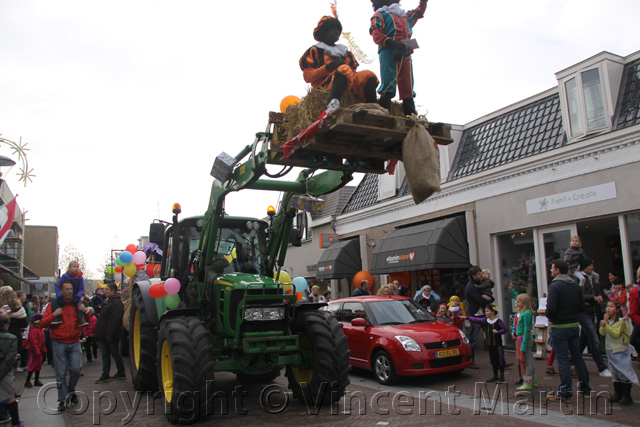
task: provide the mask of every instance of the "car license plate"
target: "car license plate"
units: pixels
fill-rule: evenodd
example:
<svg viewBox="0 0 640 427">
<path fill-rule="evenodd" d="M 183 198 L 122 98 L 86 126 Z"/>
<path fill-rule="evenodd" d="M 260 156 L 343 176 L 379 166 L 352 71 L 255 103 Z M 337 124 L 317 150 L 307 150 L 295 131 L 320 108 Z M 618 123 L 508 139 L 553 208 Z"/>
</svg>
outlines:
<svg viewBox="0 0 640 427">
<path fill-rule="evenodd" d="M 455 356 L 459 355 L 460 353 L 458 348 L 454 348 L 454 349 L 445 350 L 437 351 L 435 356 L 437 357 L 435 358 L 443 358 Z"/>
</svg>

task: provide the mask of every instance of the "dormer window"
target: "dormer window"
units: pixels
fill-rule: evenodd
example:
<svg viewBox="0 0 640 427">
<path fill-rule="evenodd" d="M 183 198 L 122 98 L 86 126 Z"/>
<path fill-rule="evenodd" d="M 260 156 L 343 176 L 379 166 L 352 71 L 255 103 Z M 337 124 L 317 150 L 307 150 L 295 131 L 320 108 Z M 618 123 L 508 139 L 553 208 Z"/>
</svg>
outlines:
<svg viewBox="0 0 640 427">
<path fill-rule="evenodd" d="M 569 142 L 583 138 L 587 136 L 611 130 L 611 119 L 614 113 L 617 96 L 625 58 L 607 52 L 603 52 L 597 55 L 571 67 L 557 73 L 561 98 L 563 121 Z"/>
<path fill-rule="evenodd" d="M 606 127 L 607 125 L 603 91 L 600 76 L 599 68 L 594 68 L 577 74 L 565 82 L 566 101 L 568 110 L 571 138 L 574 138 Z"/>
</svg>

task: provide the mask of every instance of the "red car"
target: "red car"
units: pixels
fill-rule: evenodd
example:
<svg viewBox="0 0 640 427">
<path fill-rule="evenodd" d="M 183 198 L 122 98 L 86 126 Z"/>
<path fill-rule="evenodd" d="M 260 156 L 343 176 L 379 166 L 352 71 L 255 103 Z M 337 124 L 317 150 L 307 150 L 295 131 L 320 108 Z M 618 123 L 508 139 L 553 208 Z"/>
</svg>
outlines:
<svg viewBox="0 0 640 427">
<path fill-rule="evenodd" d="M 328 310 L 338 318 L 348 339 L 348 346 L 351 352 L 350 361 L 351 366 L 373 371 L 380 384 L 392 384 L 398 381 L 398 376 L 410 376 L 449 372 L 460 372 L 472 364 L 472 359 L 469 341 L 464 332 L 451 325 L 437 321 L 435 317 L 409 298 L 397 296 L 363 296 L 337 300 L 329 303 Z"/>
</svg>

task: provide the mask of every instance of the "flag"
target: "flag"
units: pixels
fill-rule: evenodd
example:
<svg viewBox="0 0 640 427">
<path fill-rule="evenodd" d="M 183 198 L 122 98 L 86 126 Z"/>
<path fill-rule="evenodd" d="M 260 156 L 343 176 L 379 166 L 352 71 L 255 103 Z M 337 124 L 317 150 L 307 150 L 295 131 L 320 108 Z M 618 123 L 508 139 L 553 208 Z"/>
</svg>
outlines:
<svg viewBox="0 0 640 427">
<path fill-rule="evenodd" d="M 14 221 L 14 218 L 16 206 L 16 196 L 12 200 L 5 204 L 0 207 L 0 246 L 4 241 L 6 236 L 11 228 Z"/>
</svg>

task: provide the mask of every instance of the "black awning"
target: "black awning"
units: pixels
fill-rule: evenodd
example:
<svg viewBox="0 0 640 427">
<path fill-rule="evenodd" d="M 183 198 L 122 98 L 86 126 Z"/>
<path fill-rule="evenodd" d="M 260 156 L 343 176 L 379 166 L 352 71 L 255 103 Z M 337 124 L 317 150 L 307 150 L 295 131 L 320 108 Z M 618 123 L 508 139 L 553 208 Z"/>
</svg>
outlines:
<svg viewBox="0 0 640 427">
<path fill-rule="evenodd" d="M 324 251 L 317 264 L 316 275 L 316 279 L 334 279 L 352 277 L 362 269 L 360 250 L 359 239 L 349 239 L 351 240 L 340 241 L 333 244 Z"/>
<path fill-rule="evenodd" d="M 394 230 L 388 233 L 378 242 L 372 254 L 370 274 L 382 274 L 398 272 L 437 268 L 468 268 L 470 264 L 465 219 L 463 215 Z"/>
</svg>

